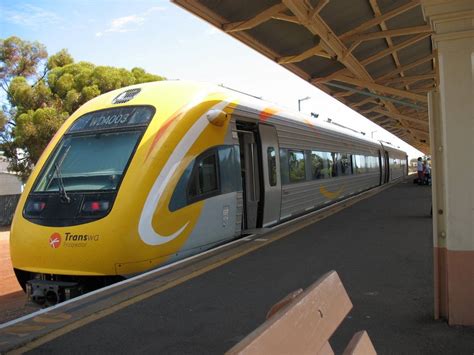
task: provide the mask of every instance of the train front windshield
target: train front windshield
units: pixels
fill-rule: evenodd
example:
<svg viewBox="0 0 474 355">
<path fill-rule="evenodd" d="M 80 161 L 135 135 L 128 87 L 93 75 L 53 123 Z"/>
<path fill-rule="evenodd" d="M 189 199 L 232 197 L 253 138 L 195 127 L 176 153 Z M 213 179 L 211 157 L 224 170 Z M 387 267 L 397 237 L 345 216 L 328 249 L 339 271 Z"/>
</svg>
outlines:
<svg viewBox="0 0 474 355">
<path fill-rule="evenodd" d="M 145 106 L 126 107 L 104 110 L 90 113 L 83 116 L 77 120 L 63 137 L 45 166 L 32 192 L 49 192 L 58 191 L 62 188 L 67 191 L 83 191 L 116 190 L 121 180 L 130 159 L 140 139 L 154 112 L 153 108 Z"/>
</svg>

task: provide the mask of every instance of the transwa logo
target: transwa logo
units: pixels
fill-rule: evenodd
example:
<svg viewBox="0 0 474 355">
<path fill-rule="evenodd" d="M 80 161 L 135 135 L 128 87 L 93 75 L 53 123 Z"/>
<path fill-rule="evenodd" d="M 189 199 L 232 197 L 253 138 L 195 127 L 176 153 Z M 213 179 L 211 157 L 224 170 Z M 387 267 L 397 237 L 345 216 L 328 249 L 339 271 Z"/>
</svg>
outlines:
<svg viewBox="0 0 474 355">
<path fill-rule="evenodd" d="M 50 237 L 49 239 L 49 243 L 50 247 L 55 249 L 60 247 L 62 238 L 60 237 L 62 236 L 58 233 L 53 233 Z"/>
<path fill-rule="evenodd" d="M 85 247 L 91 242 L 97 242 L 100 240 L 100 236 L 97 234 L 75 234 L 68 232 L 64 233 L 64 238 L 57 232 L 52 234 L 49 238 L 49 244 L 51 248 L 56 249 L 63 245 L 63 247 L 68 248 Z"/>
</svg>

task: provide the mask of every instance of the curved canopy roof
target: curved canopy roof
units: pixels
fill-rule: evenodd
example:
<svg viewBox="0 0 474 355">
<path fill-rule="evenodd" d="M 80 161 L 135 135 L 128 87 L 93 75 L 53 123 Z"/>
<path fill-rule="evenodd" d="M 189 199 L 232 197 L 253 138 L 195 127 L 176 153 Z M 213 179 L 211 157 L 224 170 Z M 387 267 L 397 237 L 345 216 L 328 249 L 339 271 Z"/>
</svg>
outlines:
<svg viewBox="0 0 474 355">
<path fill-rule="evenodd" d="M 177 4 L 236 38 L 342 102 L 422 151 L 429 153 L 427 93 L 437 85 L 438 79 L 435 57 L 431 43 L 432 30 L 425 20 L 419 0 L 238 0 L 172 0 Z"/>
</svg>

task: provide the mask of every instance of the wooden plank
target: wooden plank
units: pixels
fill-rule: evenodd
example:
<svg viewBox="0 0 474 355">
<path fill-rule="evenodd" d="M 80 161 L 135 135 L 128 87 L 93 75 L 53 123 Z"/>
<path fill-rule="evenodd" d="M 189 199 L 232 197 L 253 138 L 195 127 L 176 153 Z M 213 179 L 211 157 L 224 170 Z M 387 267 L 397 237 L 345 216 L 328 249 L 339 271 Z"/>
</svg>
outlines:
<svg viewBox="0 0 474 355">
<path fill-rule="evenodd" d="M 306 27 L 312 34 L 317 35 L 321 38 L 321 46 L 324 42 L 337 56 L 339 61 L 360 78 L 367 80 L 371 79 L 370 75 L 365 68 L 352 54 L 344 56 L 348 51 L 344 44 L 339 39 L 332 30 L 322 19 L 319 15 L 314 15 L 312 19 L 308 19 L 308 14 L 311 10 L 311 7 L 307 6 L 303 1 L 291 0 L 283 0 L 283 2 Z"/>
<path fill-rule="evenodd" d="M 359 331 L 354 335 L 346 348 L 343 353 L 343 355 L 375 355 L 377 354 L 375 349 L 366 331 Z"/>
<path fill-rule="evenodd" d="M 339 61 L 342 64 L 356 77 L 361 79 L 365 82 L 374 82 L 374 80 L 368 72 L 364 65 L 350 52 L 341 40 L 327 24 L 323 20 L 318 14 L 310 18 L 308 14 L 312 13 L 312 8 L 309 2 L 293 0 L 282 0 L 287 7 L 310 32 L 321 37 L 320 45 L 329 53 L 332 51 Z M 387 100 L 382 100 L 385 106 L 390 112 L 399 113 L 394 104 Z M 425 99 L 422 95 L 418 95 L 418 99 Z M 418 94 L 407 94 L 414 97 Z M 312 82 L 319 87 L 317 82 Z M 341 97 L 337 99 L 343 102 Z M 406 92 L 400 89 L 399 92 Z M 400 122 L 405 125 L 404 121 Z M 374 90 L 369 88 L 370 91 Z"/>
<path fill-rule="evenodd" d="M 315 352 L 316 355 L 334 355 L 334 352 L 329 342 L 326 342 L 323 346 L 319 351 Z"/>
<path fill-rule="evenodd" d="M 422 33 L 420 34 L 415 36 L 411 38 L 392 47 L 390 47 L 377 53 L 376 54 L 365 59 L 361 61 L 362 65 L 367 65 L 376 61 L 399 50 L 403 49 L 418 42 L 419 41 L 424 39 L 430 36 L 430 34 L 428 33 Z"/>
<path fill-rule="evenodd" d="M 430 79 L 435 79 L 436 74 L 434 73 L 426 73 L 428 74 L 416 75 L 408 76 L 396 78 L 387 79 L 387 80 L 381 83 L 385 84 L 402 83 L 409 82 L 407 83 L 413 82 Z"/>
<path fill-rule="evenodd" d="M 429 25 L 424 25 L 422 26 L 407 27 L 398 29 L 390 30 L 386 30 L 375 32 L 355 35 L 350 37 L 345 40 L 350 41 L 362 41 L 360 42 L 371 40 L 389 37 L 405 36 L 406 35 L 424 33 L 428 33 L 432 34 L 433 32 Z"/>
<path fill-rule="evenodd" d="M 288 295 L 283 299 L 274 305 L 272 307 L 269 311 L 266 316 L 266 319 L 268 319 L 272 317 L 272 316 L 292 302 L 297 296 L 303 292 L 303 288 L 302 290 L 301 288 L 295 291 L 294 291 Z"/>
<path fill-rule="evenodd" d="M 281 3 L 279 3 L 263 11 L 254 17 L 248 20 L 231 23 L 224 24 L 222 27 L 223 30 L 228 33 L 231 32 L 241 31 L 253 28 L 271 19 L 273 15 L 286 10 L 286 6 Z"/>
<path fill-rule="evenodd" d="M 280 64 L 293 63 L 300 62 L 312 56 L 319 56 L 324 57 L 330 59 L 331 57 L 327 52 L 323 50 L 322 46 L 319 44 L 297 55 L 280 57 L 281 58 L 276 59 L 277 63 Z"/>
<path fill-rule="evenodd" d="M 274 15 L 273 14 L 272 19 L 274 19 L 279 20 L 296 24 L 301 25 L 301 22 L 295 17 L 297 16 L 287 15 L 283 13 L 279 13 Z"/>
<path fill-rule="evenodd" d="M 378 25 L 383 22 L 399 15 L 411 9 L 420 5 L 420 0 L 415 0 L 407 3 L 397 8 L 392 10 L 381 16 L 372 19 L 362 24 L 351 30 L 346 32 L 338 37 L 342 40 L 346 40 L 345 39 L 354 35 L 362 32 L 368 29 Z"/>
<path fill-rule="evenodd" d="M 418 60 L 403 66 L 381 76 L 376 79 L 377 82 L 382 81 L 385 79 L 393 77 L 403 72 L 416 67 L 420 65 L 433 59 L 434 58 L 434 54 L 429 55 Z"/>
<path fill-rule="evenodd" d="M 311 19 L 319 13 L 329 2 L 329 0 L 319 0 L 319 1 L 314 7 L 310 14 L 309 18 Z"/>
<path fill-rule="evenodd" d="M 421 102 L 427 102 L 427 97 L 423 95 L 417 94 L 404 90 L 397 89 L 378 84 L 371 82 L 349 77 L 343 76 L 337 76 L 334 80 L 343 82 L 363 87 L 380 92 L 387 94 L 393 95 L 410 99 Z"/>
<path fill-rule="evenodd" d="M 352 304 L 336 271 L 331 271 L 323 276 L 298 296 L 288 305 L 273 316 L 231 349 L 225 354 L 295 354 L 316 353 L 319 349 L 323 348 L 328 340 L 351 309 Z"/>
<path fill-rule="evenodd" d="M 423 124 L 423 125 L 427 126 L 430 124 L 426 121 L 425 121 L 406 116 L 406 115 L 401 114 L 388 111 L 381 108 L 374 107 L 372 110 L 374 112 L 386 115 L 386 116 L 400 120 L 402 120 L 419 124 Z"/>
<path fill-rule="evenodd" d="M 379 104 L 377 100 L 376 99 L 371 97 L 368 97 L 358 102 L 350 104 L 349 107 L 353 108 L 364 105 L 364 104 L 369 103 Z"/>
<path fill-rule="evenodd" d="M 381 11 L 379 6 L 377 0 L 369 0 L 371 7 L 373 11 L 376 16 L 382 16 Z M 391 54 L 395 64 L 397 68 L 398 68 L 402 67 L 399 59 L 398 54 L 396 51 Z M 391 37 L 386 37 L 385 40 L 389 48 L 391 48 L 394 46 L 393 41 Z M 386 24 L 386 22 L 381 22 L 379 26 L 383 30 L 388 30 L 388 28 Z M 399 75 L 402 77 L 406 76 L 405 75 L 402 71 Z M 405 89 L 407 90 L 410 88 L 407 86 L 405 86 Z"/>
</svg>

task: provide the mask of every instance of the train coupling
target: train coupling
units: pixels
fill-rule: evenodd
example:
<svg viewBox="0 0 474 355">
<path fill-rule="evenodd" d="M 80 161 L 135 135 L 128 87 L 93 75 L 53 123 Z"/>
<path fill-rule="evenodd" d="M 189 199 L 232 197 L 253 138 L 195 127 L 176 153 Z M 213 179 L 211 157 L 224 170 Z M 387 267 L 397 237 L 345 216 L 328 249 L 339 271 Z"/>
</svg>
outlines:
<svg viewBox="0 0 474 355">
<path fill-rule="evenodd" d="M 26 283 L 26 290 L 28 301 L 46 307 L 52 306 L 75 297 L 81 294 L 78 282 L 69 282 L 45 280 L 38 280 L 31 280 Z"/>
</svg>

